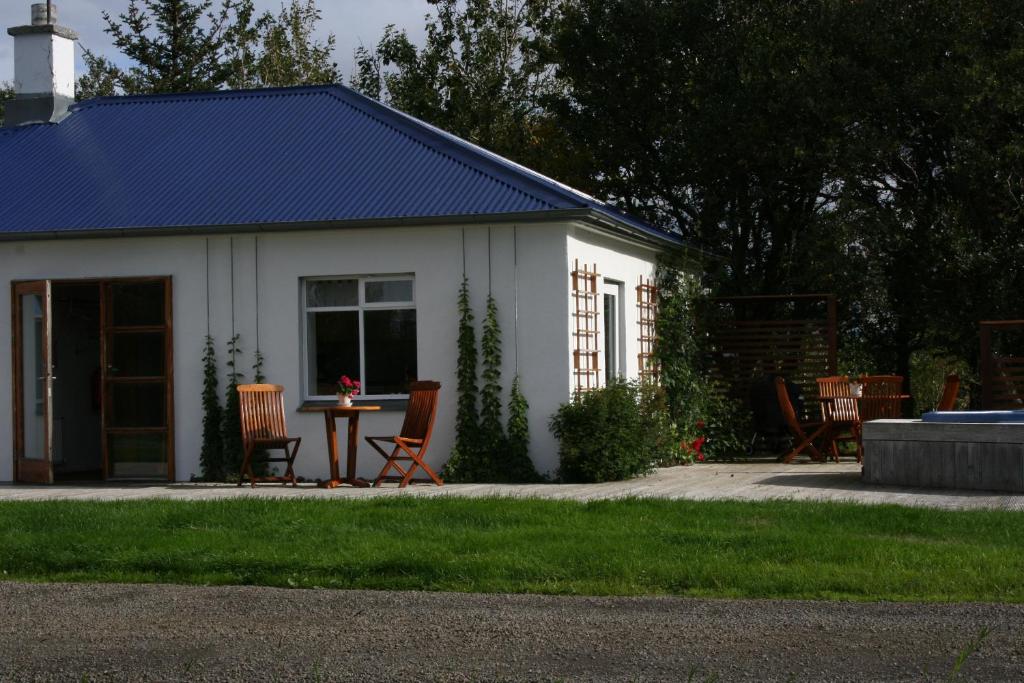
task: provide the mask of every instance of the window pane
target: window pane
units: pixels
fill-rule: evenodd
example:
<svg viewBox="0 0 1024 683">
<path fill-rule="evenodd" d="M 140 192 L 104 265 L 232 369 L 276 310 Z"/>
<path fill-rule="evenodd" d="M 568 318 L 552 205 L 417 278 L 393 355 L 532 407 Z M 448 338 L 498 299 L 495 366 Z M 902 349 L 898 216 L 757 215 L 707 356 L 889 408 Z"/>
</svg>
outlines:
<svg viewBox="0 0 1024 683">
<path fill-rule="evenodd" d="M 307 355 L 308 373 L 307 384 L 311 395 L 332 395 L 336 393 L 336 381 L 344 374 L 353 379 L 360 379 L 359 354 L 359 313 L 355 311 L 307 313 Z"/>
<path fill-rule="evenodd" d="M 116 428 L 141 428 L 166 426 L 166 389 L 163 381 L 154 383 L 138 384 L 120 383 L 110 384 L 110 413 L 107 418 L 109 426 Z"/>
<path fill-rule="evenodd" d="M 416 310 L 368 310 L 364 312 L 365 328 L 366 378 L 365 393 L 378 395 L 407 393 L 409 382 L 417 378 L 416 353 Z"/>
<path fill-rule="evenodd" d="M 114 478 L 135 478 L 146 479 L 167 477 L 167 435 L 161 434 L 109 434 L 108 439 L 108 452 L 110 471 L 110 476 Z"/>
<path fill-rule="evenodd" d="M 124 377 L 156 377 L 163 376 L 165 371 L 165 354 L 164 333 L 119 333 L 111 334 L 108 350 L 112 359 L 107 371 L 111 376 Z"/>
<path fill-rule="evenodd" d="M 164 281 L 146 282 L 115 283 L 111 285 L 112 311 L 113 325 L 118 326 L 134 326 L 161 325 L 165 324 L 164 315 L 165 302 Z"/>
<path fill-rule="evenodd" d="M 358 280 L 314 280 L 305 282 L 307 295 L 306 304 L 308 308 L 327 307 L 358 306 Z"/>
<path fill-rule="evenodd" d="M 366 303 L 397 302 L 411 302 L 413 298 L 413 282 L 409 280 L 393 280 L 389 281 L 366 281 L 365 286 Z"/>
<path fill-rule="evenodd" d="M 618 374 L 618 309 L 615 295 L 609 294 L 603 294 L 604 312 L 605 366 L 605 380 L 610 383 Z"/>
</svg>

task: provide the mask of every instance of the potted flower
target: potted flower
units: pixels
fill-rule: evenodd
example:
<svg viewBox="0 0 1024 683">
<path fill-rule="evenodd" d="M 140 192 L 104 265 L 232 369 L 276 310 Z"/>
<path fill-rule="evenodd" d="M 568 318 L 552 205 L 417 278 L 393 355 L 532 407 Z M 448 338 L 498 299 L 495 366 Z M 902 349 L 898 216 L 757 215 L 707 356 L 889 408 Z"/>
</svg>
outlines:
<svg viewBox="0 0 1024 683">
<path fill-rule="evenodd" d="M 342 375 L 338 380 L 336 386 L 339 404 L 342 406 L 352 406 L 352 397 L 359 394 L 361 383 L 357 380 L 353 380 L 346 375 Z"/>
</svg>

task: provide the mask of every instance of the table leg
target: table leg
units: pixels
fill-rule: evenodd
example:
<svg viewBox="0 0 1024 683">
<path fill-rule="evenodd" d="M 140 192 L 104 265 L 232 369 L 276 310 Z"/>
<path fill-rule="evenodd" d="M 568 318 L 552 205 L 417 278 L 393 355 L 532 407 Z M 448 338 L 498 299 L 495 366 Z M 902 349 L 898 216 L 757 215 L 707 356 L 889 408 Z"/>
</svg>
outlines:
<svg viewBox="0 0 1024 683">
<path fill-rule="evenodd" d="M 369 483 L 356 477 L 357 454 L 359 425 L 359 413 L 356 412 L 348 417 L 348 438 L 346 472 L 346 482 L 353 486 L 362 487 L 368 487 Z"/>
<path fill-rule="evenodd" d="M 325 424 L 329 463 L 329 479 L 320 485 L 325 488 L 334 488 L 341 484 L 336 427 L 334 416 L 329 412 L 324 412 Z"/>
</svg>

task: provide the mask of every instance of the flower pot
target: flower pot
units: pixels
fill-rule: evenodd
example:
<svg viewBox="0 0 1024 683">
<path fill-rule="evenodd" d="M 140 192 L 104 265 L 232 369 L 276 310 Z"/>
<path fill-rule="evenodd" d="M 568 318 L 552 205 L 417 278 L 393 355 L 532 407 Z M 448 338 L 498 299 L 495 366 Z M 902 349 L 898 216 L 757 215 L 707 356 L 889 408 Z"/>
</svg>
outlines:
<svg viewBox="0 0 1024 683">
<path fill-rule="evenodd" d="M 344 407 L 348 407 L 352 406 L 352 396 L 349 394 L 344 394 L 338 393 L 338 399 L 339 405 Z"/>
</svg>

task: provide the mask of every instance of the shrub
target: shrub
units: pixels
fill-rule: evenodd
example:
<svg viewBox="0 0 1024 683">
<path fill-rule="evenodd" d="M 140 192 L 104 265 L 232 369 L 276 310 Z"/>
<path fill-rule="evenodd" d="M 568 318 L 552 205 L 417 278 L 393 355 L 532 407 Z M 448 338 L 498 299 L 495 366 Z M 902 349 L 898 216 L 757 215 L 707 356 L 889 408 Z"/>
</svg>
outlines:
<svg viewBox="0 0 1024 683">
<path fill-rule="evenodd" d="M 604 388 L 577 394 L 571 402 L 562 405 L 551 420 L 551 429 L 560 442 L 560 478 L 566 482 L 597 482 L 627 479 L 651 472 L 654 463 L 679 446 L 664 403 L 664 396 L 655 388 L 642 387 L 639 383 L 616 380 Z"/>
<path fill-rule="evenodd" d="M 967 409 L 970 400 L 968 388 L 973 378 L 967 362 L 941 350 L 927 349 L 913 352 L 910 357 L 910 392 L 913 398 L 913 414 L 918 417 L 923 413 L 935 409 L 942 394 L 946 375 L 957 374 L 961 379 L 961 395 L 956 409 Z"/>
</svg>

